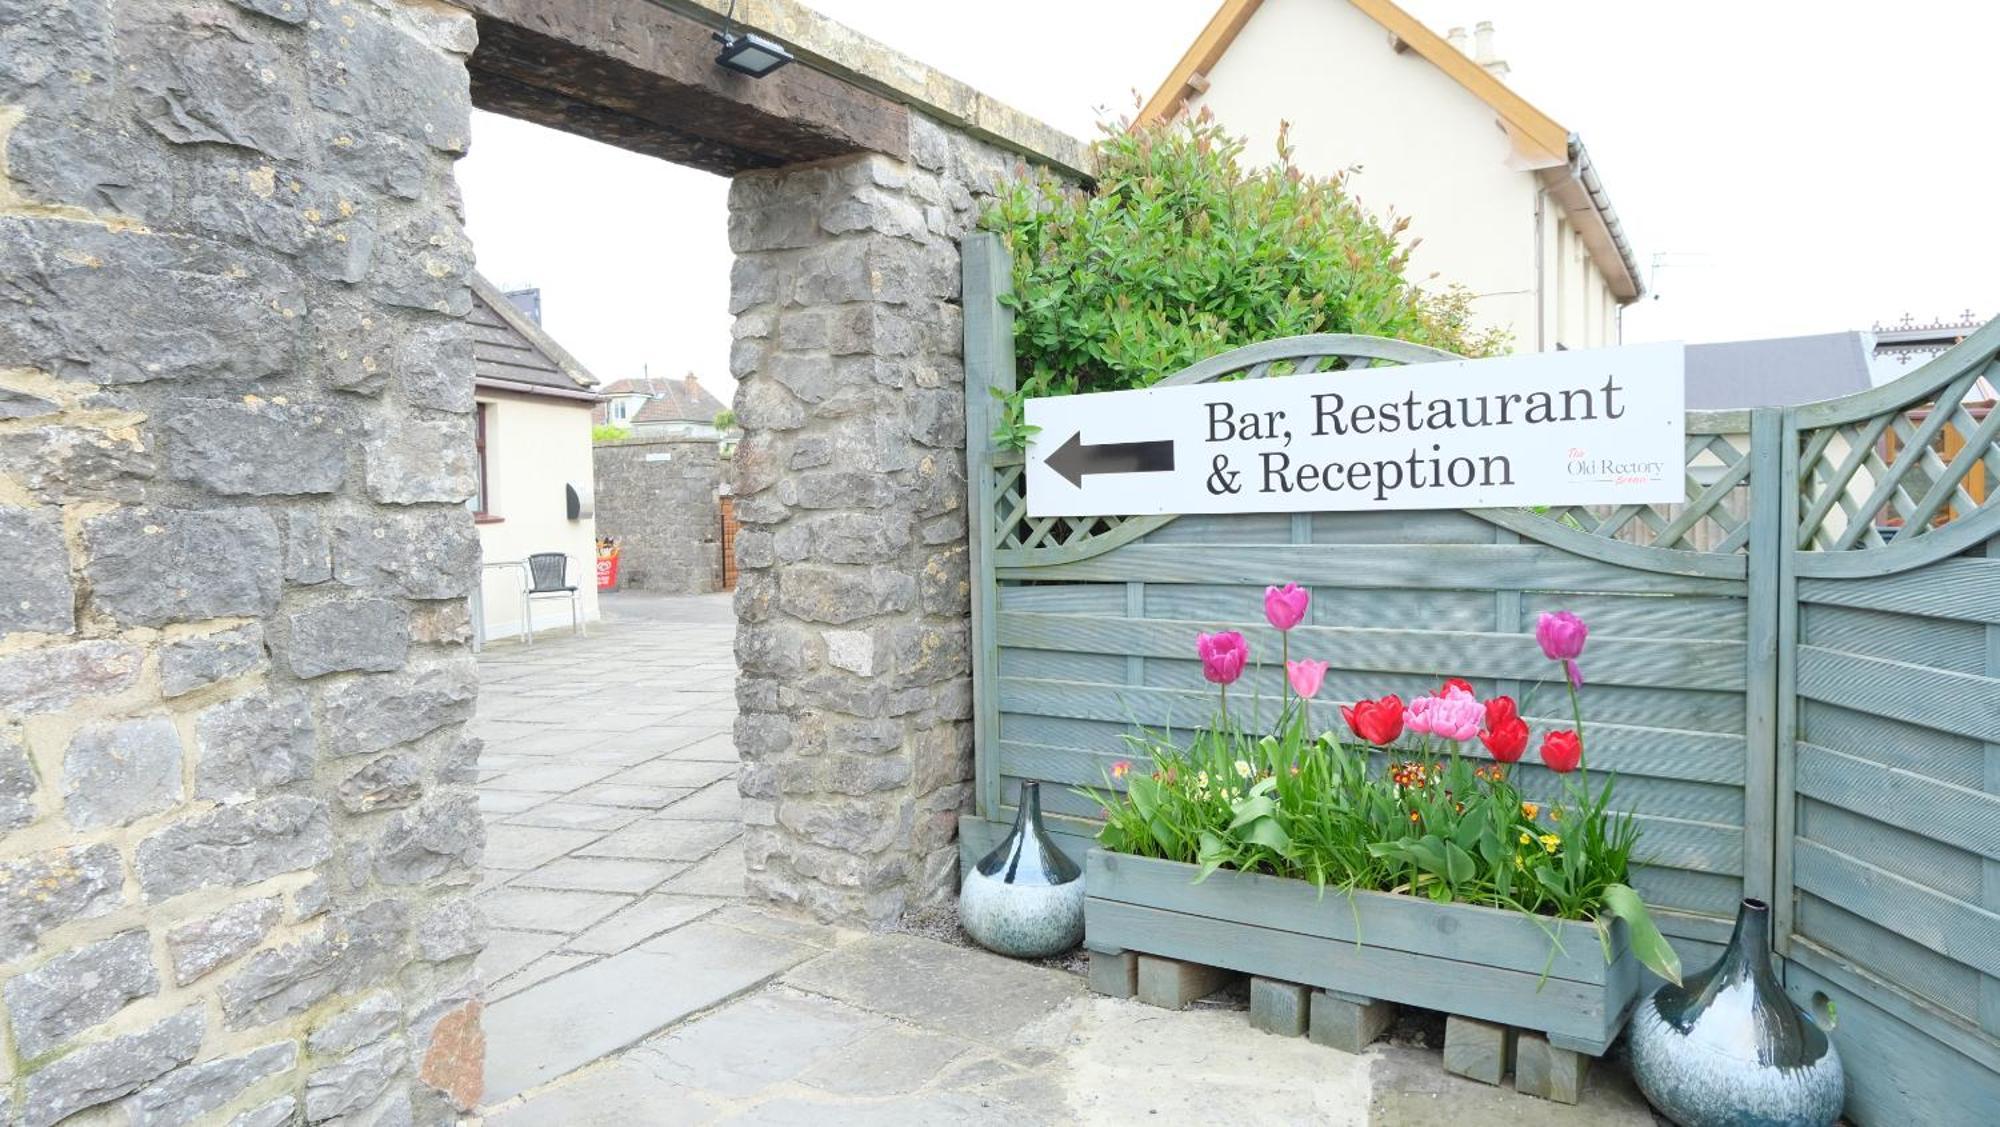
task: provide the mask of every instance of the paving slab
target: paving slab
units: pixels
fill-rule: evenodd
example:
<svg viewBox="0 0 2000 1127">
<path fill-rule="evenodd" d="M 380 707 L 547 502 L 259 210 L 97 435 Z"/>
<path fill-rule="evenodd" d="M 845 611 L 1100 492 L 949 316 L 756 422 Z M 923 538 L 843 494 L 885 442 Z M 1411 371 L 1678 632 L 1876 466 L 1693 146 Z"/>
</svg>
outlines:
<svg viewBox="0 0 2000 1127">
<path fill-rule="evenodd" d="M 700 788 L 735 774 L 737 766 L 734 762 L 691 761 L 660 758 L 616 773 L 610 781 L 623 784 L 636 784 L 686 788 Z"/>
<path fill-rule="evenodd" d="M 512 879 L 510 887 L 526 889 L 565 889 L 637 894 L 647 892 L 688 867 L 680 863 L 610 858 L 565 857 Z"/>
<path fill-rule="evenodd" d="M 477 969 L 483 981 L 490 983 L 503 979 L 556 948 L 562 941 L 562 935 L 509 929 L 489 926 L 486 932 L 486 944 L 476 960 Z"/>
<path fill-rule="evenodd" d="M 722 821 L 738 825 L 741 821 L 741 796 L 736 780 L 731 778 L 710 785 L 670 805 L 663 813 L 664 817 L 686 820 Z"/>
<path fill-rule="evenodd" d="M 632 949 L 557 976 L 492 1005 L 484 1012 L 487 1037 L 486 1100 L 493 1103 L 563 1075 L 691 1015 L 750 989 L 820 952 L 811 947 L 698 920 Z"/>
<path fill-rule="evenodd" d="M 479 896 L 479 907 L 490 925 L 519 930 L 554 932 L 569 935 L 586 928 L 632 902 L 632 896 L 602 892 L 515 887 L 509 884 Z"/>
<path fill-rule="evenodd" d="M 1081 977 L 908 935 L 872 935 L 848 944 L 785 975 L 784 984 L 803 991 L 821 994 L 937 1032 L 991 1042 L 1007 1041 L 1086 989 Z"/>
<path fill-rule="evenodd" d="M 645 811 L 658 810 L 693 793 L 693 789 L 641 784 L 599 783 L 578 790 L 568 797 L 576 802 L 633 808 Z"/>
<path fill-rule="evenodd" d="M 568 940 L 564 947 L 569 950 L 597 954 L 613 954 L 714 911 L 729 902 L 725 900 L 656 893 L 645 897 Z"/>
<path fill-rule="evenodd" d="M 661 890 L 682 895 L 710 896 L 740 898 L 746 894 L 745 863 L 739 830 L 738 840 L 733 840 L 663 885 Z"/>
<path fill-rule="evenodd" d="M 565 762 L 544 764 L 514 769 L 493 780 L 492 785 L 499 789 L 567 793 L 619 772 L 619 766 L 603 764 L 578 764 L 568 761 L 570 756 L 564 755 Z"/>
<path fill-rule="evenodd" d="M 504 819 L 510 825 L 579 829 L 607 832 L 620 828 L 645 815 L 647 810 L 628 807 L 604 806 L 557 797 L 515 816 Z"/>
<path fill-rule="evenodd" d="M 1596 1066 L 1588 1071 L 1579 1103 L 1568 1105 L 1515 1092 L 1511 1080 L 1495 1086 L 1445 1073 L 1437 1052 L 1390 1044 L 1379 1044 L 1365 1057 L 1371 1061 L 1371 1115 L 1373 1123 L 1403 1127 L 1466 1127 L 1470 1124 L 1501 1123 L 1535 1124 L 1539 1127 L 1654 1127 L 1656 1120 L 1624 1068 Z"/>
<path fill-rule="evenodd" d="M 632 1056 L 660 1077 L 703 1093 L 738 1099 L 806 1072 L 824 1054 L 889 1025 L 889 1020 L 827 998 L 786 991 L 766 991 L 690 1023 L 639 1047 Z"/>
<path fill-rule="evenodd" d="M 592 955 L 566 952 L 554 952 L 536 959 L 520 970 L 488 986 L 485 995 L 486 1004 L 491 1004 L 538 983 L 592 961 Z"/>
<path fill-rule="evenodd" d="M 692 1125 L 712 1123 L 719 1114 L 714 1106 L 700 1100 L 683 1087 L 659 1078 L 641 1065 L 619 1058 L 587 1071 L 566 1082 L 517 1105 L 485 1117 L 487 1127 L 636 1127 L 640 1125 Z"/>
<path fill-rule="evenodd" d="M 551 796 L 541 792 L 517 792 L 482 786 L 479 791 L 479 805 L 482 815 L 505 815 L 519 813 L 551 800 Z"/>
<path fill-rule="evenodd" d="M 578 850 L 578 856 L 622 857 L 653 860 L 700 861 L 741 835 L 741 826 L 731 823 L 669 820 L 663 817 L 650 817 L 607 835 Z"/>
<path fill-rule="evenodd" d="M 490 870 L 523 870 L 535 868 L 598 839 L 601 835 L 597 832 L 554 828 L 517 826 L 503 823 L 489 826 L 483 856 L 483 865 Z"/>
</svg>

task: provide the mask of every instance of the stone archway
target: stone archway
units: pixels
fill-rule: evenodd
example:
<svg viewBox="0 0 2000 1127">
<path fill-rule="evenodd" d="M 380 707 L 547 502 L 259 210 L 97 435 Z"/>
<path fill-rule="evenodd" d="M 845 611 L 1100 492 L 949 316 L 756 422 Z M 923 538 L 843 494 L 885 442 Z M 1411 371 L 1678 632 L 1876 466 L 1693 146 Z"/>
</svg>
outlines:
<svg viewBox="0 0 2000 1127">
<path fill-rule="evenodd" d="M 468 512 L 471 366 L 462 318 L 471 263 L 450 174 L 473 103 L 737 177 L 731 200 L 741 456 L 740 728 L 753 889 L 844 922 L 879 924 L 949 889 L 970 761 L 957 242 L 981 191 L 1022 156 L 1076 169 L 1075 146 L 788 4 L 756 4 L 749 14 L 809 59 L 758 83 L 711 66 L 706 3 L 392 0 L 131 0 L 25 7 L 0 30 L 0 566 L 20 580 L 0 614 L 0 959 L 18 1065 L 0 1063 L 0 1097 L 38 1125 L 117 1098 L 182 1113 L 445 1120 L 478 1098 L 480 1002 L 474 980 L 478 746 L 460 733 L 476 696 L 464 602 L 477 556 Z"/>
</svg>

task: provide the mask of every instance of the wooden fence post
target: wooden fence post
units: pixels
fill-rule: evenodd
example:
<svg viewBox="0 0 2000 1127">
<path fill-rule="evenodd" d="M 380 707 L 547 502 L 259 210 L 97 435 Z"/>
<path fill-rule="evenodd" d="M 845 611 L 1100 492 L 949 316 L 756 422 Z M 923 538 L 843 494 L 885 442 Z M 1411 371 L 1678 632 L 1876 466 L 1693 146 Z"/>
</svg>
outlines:
<svg viewBox="0 0 2000 1127">
<path fill-rule="evenodd" d="M 999 300 L 1011 290 L 1012 260 L 998 235 L 977 231 L 962 242 L 962 300 L 965 374 L 967 521 L 971 579 L 972 651 L 976 811 L 983 818 L 997 818 L 1001 803 L 997 729 L 998 652 L 994 632 L 997 610 L 993 533 L 996 502 L 991 437 L 997 412 L 992 391 L 1012 392 L 1016 385 L 1012 310 Z"/>
<path fill-rule="evenodd" d="M 1744 803 L 1743 875 L 1744 895 L 1768 901 L 1776 894 L 1777 770 L 1780 740 L 1786 737 L 1779 722 L 1779 678 L 1781 557 L 1788 549 L 1783 513 L 1785 494 L 1781 453 L 1784 430 L 1781 410 L 1761 407 L 1751 412 L 1749 489 L 1751 531 L 1747 542 L 1746 731 L 1746 764 Z"/>
</svg>

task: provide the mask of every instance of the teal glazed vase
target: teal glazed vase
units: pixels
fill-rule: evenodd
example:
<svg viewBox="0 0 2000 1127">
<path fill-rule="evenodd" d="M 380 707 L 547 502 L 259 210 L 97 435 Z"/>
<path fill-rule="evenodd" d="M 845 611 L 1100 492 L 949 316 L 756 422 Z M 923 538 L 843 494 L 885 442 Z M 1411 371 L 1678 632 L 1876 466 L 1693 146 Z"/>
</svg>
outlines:
<svg viewBox="0 0 2000 1127">
<path fill-rule="evenodd" d="M 1628 1033 L 1628 1062 L 1639 1088 L 1656 1109 L 1681 1127 L 1824 1127 L 1837 1121 L 1844 1103 L 1844 1075 L 1837 1051 L 1820 1026 L 1783 992 L 1771 963 L 1769 908 L 1762 900 L 1744 899 L 1727 949 L 1715 965 L 1685 979 L 1681 986 L 1665 985 L 1637 1006 Z"/>
<path fill-rule="evenodd" d="M 962 927 L 980 945 L 999 954 L 1023 958 L 1051 957 L 1069 950 L 1082 941 L 1084 926 L 1084 884 L 1082 870 L 1055 845 L 1043 827 L 1037 782 L 1024 782 L 1021 789 L 1017 818 L 1010 835 L 968 873 L 960 891 L 959 914 Z"/>
</svg>

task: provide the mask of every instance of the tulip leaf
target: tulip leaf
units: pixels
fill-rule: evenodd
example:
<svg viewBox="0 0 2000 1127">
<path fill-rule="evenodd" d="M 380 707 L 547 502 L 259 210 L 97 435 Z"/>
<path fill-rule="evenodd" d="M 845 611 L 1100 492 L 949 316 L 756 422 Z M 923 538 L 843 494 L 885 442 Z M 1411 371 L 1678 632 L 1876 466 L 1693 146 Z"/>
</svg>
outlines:
<svg viewBox="0 0 2000 1127">
<path fill-rule="evenodd" d="M 1614 882 L 1605 888 L 1603 898 L 1606 909 L 1626 923 L 1632 950 L 1641 963 L 1660 977 L 1678 986 L 1682 981 L 1679 957 L 1657 928 L 1639 895 L 1630 886 Z"/>
<path fill-rule="evenodd" d="M 1472 878 L 1474 871 L 1474 863 L 1470 854 L 1455 841 L 1446 842 L 1444 853 L 1447 879 L 1454 885 L 1464 883 Z"/>
</svg>

